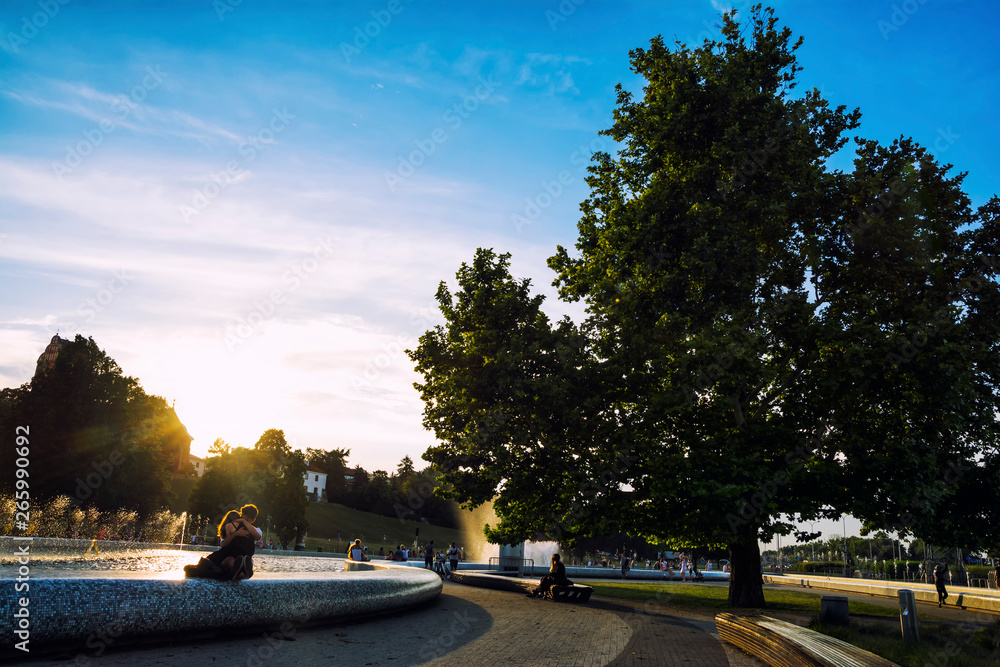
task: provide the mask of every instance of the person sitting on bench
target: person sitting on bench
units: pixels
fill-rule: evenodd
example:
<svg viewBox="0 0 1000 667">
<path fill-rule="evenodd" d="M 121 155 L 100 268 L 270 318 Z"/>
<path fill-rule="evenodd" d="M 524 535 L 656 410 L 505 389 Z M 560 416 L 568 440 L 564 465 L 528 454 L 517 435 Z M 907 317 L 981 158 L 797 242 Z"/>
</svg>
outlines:
<svg viewBox="0 0 1000 667">
<path fill-rule="evenodd" d="M 530 593 L 525 596 L 530 598 L 541 597 L 553 586 L 572 586 L 573 584 L 566 576 L 565 566 L 560 560 L 559 554 L 553 554 L 551 558 L 551 564 L 549 574 L 543 577 L 538 586 Z"/>
</svg>

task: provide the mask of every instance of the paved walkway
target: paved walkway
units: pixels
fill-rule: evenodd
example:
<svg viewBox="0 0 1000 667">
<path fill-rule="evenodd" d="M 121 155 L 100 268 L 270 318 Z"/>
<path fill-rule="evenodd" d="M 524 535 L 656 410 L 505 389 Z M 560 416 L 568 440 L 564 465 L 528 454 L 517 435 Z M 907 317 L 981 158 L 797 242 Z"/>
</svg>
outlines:
<svg viewBox="0 0 1000 667">
<path fill-rule="evenodd" d="M 47 661 L 31 661 L 35 665 L 113 665 L 117 666 L 246 665 L 250 667 L 289 665 L 304 667 L 315 665 L 391 665 L 395 666 L 424 665 L 487 667 L 497 665 L 595 666 L 680 665 L 715 667 L 750 667 L 762 664 L 733 650 L 718 640 L 711 615 L 673 608 L 653 602 L 641 603 L 593 597 L 589 604 L 564 604 L 528 599 L 519 594 L 447 583 L 442 596 L 429 604 L 395 616 L 332 626 L 296 628 L 290 624 L 269 633 L 217 638 L 177 637 L 175 644 L 146 647 L 113 645 L 99 656 L 95 650 L 57 656 Z"/>
</svg>

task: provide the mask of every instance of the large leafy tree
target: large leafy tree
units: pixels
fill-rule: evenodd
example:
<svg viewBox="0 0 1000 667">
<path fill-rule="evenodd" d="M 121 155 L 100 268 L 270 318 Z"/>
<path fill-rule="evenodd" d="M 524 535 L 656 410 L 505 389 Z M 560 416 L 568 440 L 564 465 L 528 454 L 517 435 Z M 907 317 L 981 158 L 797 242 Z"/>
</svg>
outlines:
<svg viewBox="0 0 1000 667">
<path fill-rule="evenodd" d="M 408 352 L 426 381 L 415 385 L 425 403 L 424 424 L 442 443 L 428 449 L 424 456 L 440 474 L 439 492 L 471 507 L 494 500 L 500 524 L 487 527 L 487 536 L 495 542 L 513 543 L 540 532 L 551 532 L 567 526 L 551 524 L 553 516 L 570 513 L 576 491 L 594 474 L 601 474 L 590 465 L 608 451 L 591 451 L 584 443 L 603 441 L 588 429 L 606 429 L 599 419 L 587 420 L 595 397 L 587 391 L 589 365 L 585 363 L 585 340 L 568 319 L 553 327 L 541 308 L 543 297 L 530 295 L 530 281 L 511 278 L 508 255 L 480 249 L 471 264 L 463 264 L 457 275 L 459 289 L 454 296 L 443 281 L 436 296 L 446 324 L 424 333 L 416 349 Z"/>
<path fill-rule="evenodd" d="M 123 374 L 121 367 L 91 339 L 77 335 L 74 340 L 64 342 L 51 368 L 42 363 L 32 381 L 16 389 L 5 389 L 0 398 L 0 426 L 12 439 L 16 425 L 29 427 L 31 492 L 36 498 L 64 494 L 107 511 L 126 507 L 146 516 L 168 505 L 173 497 L 169 481 L 181 453 L 186 451 L 190 438 L 171 407 L 160 397 L 148 395 L 136 379 Z M 13 487 L 13 468 L 4 468 L 11 472 L 0 477 L 0 490 Z"/>
<path fill-rule="evenodd" d="M 580 333 L 567 323 L 553 331 L 539 310 L 540 300 L 507 274 L 507 256 L 479 250 L 472 266 L 462 265 L 455 300 L 443 285 L 437 295 L 447 324 L 427 333 L 411 356 L 424 376 L 425 423 L 443 443 L 424 454 L 441 469 L 457 498 L 473 506 L 494 497 L 500 524 L 487 530 L 492 540 L 510 542 L 540 533 L 565 539 L 620 531 L 683 545 L 725 544 L 733 564 L 729 602 L 741 606 L 763 606 L 758 541 L 793 532 L 790 520 L 835 517 L 849 510 L 875 526 L 974 545 L 997 533 L 997 510 L 968 500 L 996 483 L 997 371 L 996 284 L 997 202 L 973 214 L 955 176 L 907 139 L 887 147 L 859 139 L 853 174 L 828 169 L 827 160 L 844 147 L 861 114 L 831 107 L 815 89 L 795 98 L 798 45 L 769 12 L 756 7 L 745 26 L 724 15 L 721 41 L 669 49 L 659 37 L 631 53 L 633 69 L 647 81 L 641 100 L 619 87 L 613 127 L 604 132 L 619 143 L 619 153 L 595 155 L 575 253 L 560 248 L 550 260 L 562 298 L 586 302 L 588 317 Z"/>
</svg>

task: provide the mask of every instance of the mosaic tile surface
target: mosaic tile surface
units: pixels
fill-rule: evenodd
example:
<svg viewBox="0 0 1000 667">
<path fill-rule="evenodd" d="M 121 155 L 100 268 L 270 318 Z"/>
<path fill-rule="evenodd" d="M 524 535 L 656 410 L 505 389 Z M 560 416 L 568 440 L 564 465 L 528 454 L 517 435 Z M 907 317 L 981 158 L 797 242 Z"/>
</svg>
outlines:
<svg viewBox="0 0 1000 667">
<path fill-rule="evenodd" d="M 33 653 L 46 648 L 79 646 L 103 636 L 112 638 L 202 632 L 209 630 L 272 625 L 287 621 L 297 624 L 382 613 L 418 604 L 436 597 L 443 587 L 440 578 L 431 572 L 412 568 L 365 564 L 345 572 L 277 574 L 238 582 L 229 582 L 136 575 L 125 577 L 92 573 L 87 577 L 29 578 L 29 591 L 16 592 L 17 579 L 0 579 L 0 655 L 25 655 L 12 647 L 20 640 L 12 621 L 20 597 L 28 596 L 30 644 Z"/>
</svg>

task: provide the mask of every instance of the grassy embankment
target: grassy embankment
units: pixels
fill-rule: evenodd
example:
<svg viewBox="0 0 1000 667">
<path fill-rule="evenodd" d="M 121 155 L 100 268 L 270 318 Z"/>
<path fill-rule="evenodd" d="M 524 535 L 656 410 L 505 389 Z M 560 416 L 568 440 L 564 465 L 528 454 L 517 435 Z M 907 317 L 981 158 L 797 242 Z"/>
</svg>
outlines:
<svg viewBox="0 0 1000 667">
<path fill-rule="evenodd" d="M 401 521 L 394 517 L 385 517 L 348 508 L 342 505 L 333 503 L 308 503 L 307 518 L 310 526 L 306 539 L 306 551 L 314 551 L 320 546 L 326 551 L 338 551 L 337 530 L 341 531 L 340 552 L 345 551 L 347 543 L 358 537 L 371 553 L 377 554 L 381 546 L 388 549 L 402 543 L 411 548 L 415 537 L 416 528 L 420 529 L 419 546 L 433 539 L 438 549 L 453 542 L 462 547 L 465 535 L 459 530 L 411 521 Z"/>
<path fill-rule="evenodd" d="M 348 508 L 339 504 L 309 502 L 306 515 L 310 526 L 306 539 L 306 551 L 316 551 L 321 545 L 324 552 L 345 552 L 348 543 L 356 538 L 361 538 L 364 545 L 368 546 L 370 553 L 377 554 L 380 547 L 388 548 L 402 543 L 411 548 L 415 537 L 416 528 L 420 528 L 419 545 L 423 546 L 432 538 L 438 547 L 454 542 L 462 547 L 466 541 L 466 535 L 458 530 L 411 521 L 401 521 L 394 517 L 387 517 Z M 173 478 L 172 487 L 178 498 L 171 510 L 178 514 L 187 510 L 187 499 L 196 480 L 192 478 Z M 341 533 L 338 551 L 337 530 Z M 258 525 L 264 527 L 263 519 Z"/>
<path fill-rule="evenodd" d="M 797 614 L 809 618 L 811 628 L 874 653 L 905 667 L 923 667 L 928 664 L 944 667 L 986 667 L 1000 665 L 1000 618 L 991 626 L 978 629 L 964 628 L 953 622 L 944 622 L 930 614 L 918 613 L 920 641 L 916 646 L 907 647 L 901 641 L 898 609 L 864 602 L 850 601 L 852 620 L 850 627 L 826 626 L 818 624 L 821 596 L 792 590 L 766 590 L 767 608 L 758 610 L 765 614 L 782 613 Z M 590 583 L 596 595 L 635 600 L 648 600 L 658 604 L 699 609 L 715 612 L 737 611 L 727 604 L 728 588 L 724 586 L 704 586 L 680 583 L 646 583 L 632 582 L 598 583 Z"/>
</svg>

